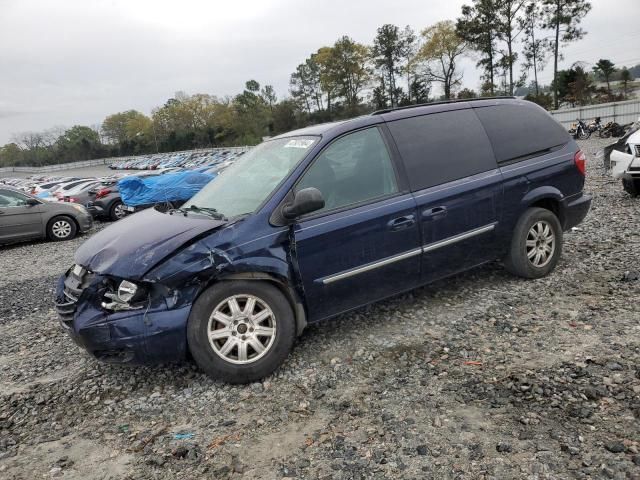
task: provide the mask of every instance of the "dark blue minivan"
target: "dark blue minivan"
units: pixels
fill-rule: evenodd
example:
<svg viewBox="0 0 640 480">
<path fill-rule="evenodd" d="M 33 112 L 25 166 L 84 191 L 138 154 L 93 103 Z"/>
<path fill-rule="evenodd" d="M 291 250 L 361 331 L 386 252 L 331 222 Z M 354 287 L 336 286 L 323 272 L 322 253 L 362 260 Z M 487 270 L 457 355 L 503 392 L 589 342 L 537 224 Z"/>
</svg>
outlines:
<svg viewBox="0 0 640 480">
<path fill-rule="evenodd" d="M 212 377 L 239 384 L 264 378 L 284 362 L 304 326 L 500 258 L 511 273 L 527 278 L 539 278 L 552 272 L 562 252 L 563 232 L 581 222 L 590 208 L 591 197 L 583 193 L 586 158 L 562 127 L 538 105 L 509 97 L 431 104 L 383 111 L 351 120 L 310 127 L 273 138 L 252 149 L 180 208 L 163 213 L 150 208 L 110 226 L 86 241 L 76 252 L 75 263 L 57 283 L 56 304 L 64 328 L 76 342 L 100 360 L 118 363 L 142 363 L 178 360 L 190 355 Z"/>
</svg>

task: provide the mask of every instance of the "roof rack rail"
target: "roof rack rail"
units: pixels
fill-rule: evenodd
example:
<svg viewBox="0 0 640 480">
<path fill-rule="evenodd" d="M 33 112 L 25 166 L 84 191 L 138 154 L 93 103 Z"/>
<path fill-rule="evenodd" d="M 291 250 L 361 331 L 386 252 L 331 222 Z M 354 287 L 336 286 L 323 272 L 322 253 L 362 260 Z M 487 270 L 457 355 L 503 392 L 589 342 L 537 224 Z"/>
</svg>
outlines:
<svg viewBox="0 0 640 480">
<path fill-rule="evenodd" d="M 516 96 L 495 96 L 491 97 L 482 97 L 467 99 L 463 99 L 447 100 L 435 102 L 424 103 L 399 107 L 384 109 L 375 111 L 370 115 L 378 115 L 395 111 L 404 110 L 420 107 L 453 103 L 466 102 L 470 102 L 484 100 L 507 99 L 516 99 Z"/>
</svg>

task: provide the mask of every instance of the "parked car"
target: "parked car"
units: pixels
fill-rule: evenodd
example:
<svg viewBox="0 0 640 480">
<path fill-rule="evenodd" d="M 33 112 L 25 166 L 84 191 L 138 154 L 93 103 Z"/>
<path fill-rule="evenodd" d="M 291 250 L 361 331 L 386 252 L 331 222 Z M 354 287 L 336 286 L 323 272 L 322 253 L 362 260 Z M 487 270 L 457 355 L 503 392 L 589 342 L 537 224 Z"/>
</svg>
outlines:
<svg viewBox="0 0 640 480">
<path fill-rule="evenodd" d="M 79 186 L 85 185 L 91 183 L 95 183 L 96 179 L 94 178 L 84 178 L 86 179 L 77 180 L 65 183 L 60 184 L 50 189 L 49 192 L 57 201 L 62 201 L 65 196 L 69 196 L 69 192 L 75 189 Z"/>
<path fill-rule="evenodd" d="M 92 225 L 91 217 L 85 208 L 79 205 L 54 202 L 45 202 L 29 194 L 7 186 L 0 186 L 0 243 L 5 243 L 43 238 L 57 241 L 73 239 L 77 233 L 88 231 Z"/>
<path fill-rule="evenodd" d="M 190 353 L 200 367 L 213 377 L 235 383 L 255 381 L 269 374 L 285 361 L 298 335 L 310 324 L 497 259 L 504 259 L 507 270 L 524 278 L 540 278 L 553 271 L 561 255 L 564 231 L 580 223 L 590 209 L 591 197 L 583 192 L 586 159 L 576 143 L 548 113 L 533 103 L 512 99 L 481 99 L 386 110 L 352 120 L 309 127 L 270 139 L 242 156 L 178 210 L 164 213 L 151 209 L 132 215 L 96 234 L 76 251 L 75 264 L 59 279 L 55 301 L 64 329 L 97 359 L 119 363 L 144 363 L 182 359 Z"/>
<path fill-rule="evenodd" d="M 94 218 L 108 218 L 114 221 L 121 220 L 126 214 L 116 180 L 109 182 L 104 182 L 97 186 L 91 189 L 87 192 L 88 196 L 86 205 L 88 210 Z"/>
<path fill-rule="evenodd" d="M 87 182 L 81 183 L 72 188 L 65 191 L 63 196 L 62 196 L 61 200 L 65 202 L 77 203 L 86 206 L 90 199 L 93 199 L 93 196 L 88 193 L 95 188 L 101 185 L 101 182 L 94 179 L 94 180 Z"/>
<path fill-rule="evenodd" d="M 637 122 L 628 126 L 626 133 L 622 137 L 603 149 L 605 168 L 610 168 L 612 177 L 620 180 L 621 178 L 623 189 L 633 197 L 640 196 L 640 117 Z"/>
</svg>

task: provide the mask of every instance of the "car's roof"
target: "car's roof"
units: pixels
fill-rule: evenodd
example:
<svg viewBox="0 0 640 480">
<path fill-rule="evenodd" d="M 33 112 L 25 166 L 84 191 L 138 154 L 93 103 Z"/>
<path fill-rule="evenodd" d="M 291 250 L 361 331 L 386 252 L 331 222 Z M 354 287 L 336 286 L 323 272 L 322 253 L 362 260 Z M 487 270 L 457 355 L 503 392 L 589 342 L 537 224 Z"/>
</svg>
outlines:
<svg viewBox="0 0 640 480">
<path fill-rule="evenodd" d="M 512 102 L 518 100 L 514 97 L 484 97 L 475 99 L 452 100 L 399 107 L 373 112 L 373 114 L 356 117 L 351 119 L 315 125 L 291 131 L 272 138 L 277 139 L 298 136 L 321 136 L 330 135 L 336 133 L 340 134 L 351 129 L 355 129 L 389 120 L 395 120 L 399 118 L 420 115 L 442 111 L 468 108 L 472 105 L 484 106 Z"/>
</svg>

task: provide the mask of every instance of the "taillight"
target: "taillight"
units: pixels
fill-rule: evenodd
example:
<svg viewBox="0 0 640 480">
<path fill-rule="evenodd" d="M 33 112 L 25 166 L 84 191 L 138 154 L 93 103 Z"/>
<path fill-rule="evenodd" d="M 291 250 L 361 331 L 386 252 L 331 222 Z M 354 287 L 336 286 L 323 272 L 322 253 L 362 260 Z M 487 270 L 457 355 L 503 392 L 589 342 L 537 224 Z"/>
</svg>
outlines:
<svg viewBox="0 0 640 480">
<path fill-rule="evenodd" d="M 99 199 L 104 197 L 111 193 L 111 190 L 107 188 L 103 188 L 98 191 L 96 195 L 96 199 Z"/>
<path fill-rule="evenodd" d="M 574 161 L 576 166 L 580 173 L 584 176 L 586 176 L 586 157 L 584 153 L 580 150 L 578 151 L 577 151 L 574 157 Z"/>
</svg>

